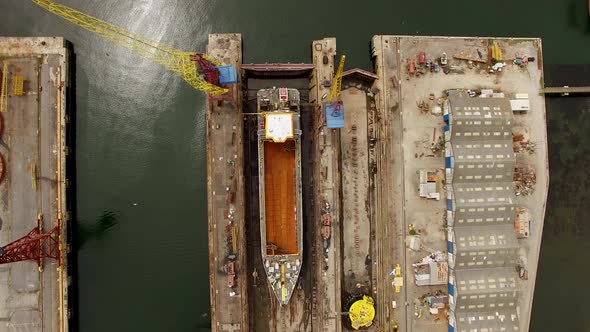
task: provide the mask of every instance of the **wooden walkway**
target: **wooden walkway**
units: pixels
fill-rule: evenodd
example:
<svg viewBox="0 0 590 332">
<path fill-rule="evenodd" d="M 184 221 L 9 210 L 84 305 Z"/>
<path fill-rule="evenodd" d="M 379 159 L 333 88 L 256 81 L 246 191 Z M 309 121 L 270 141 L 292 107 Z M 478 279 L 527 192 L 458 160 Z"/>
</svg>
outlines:
<svg viewBox="0 0 590 332">
<path fill-rule="evenodd" d="M 565 86 L 563 87 L 545 87 L 541 89 L 541 93 L 544 94 L 561 94 L 580 93 L 590 93 L 590 86 L 582 87 L 573 87 Z"/>
</svg>

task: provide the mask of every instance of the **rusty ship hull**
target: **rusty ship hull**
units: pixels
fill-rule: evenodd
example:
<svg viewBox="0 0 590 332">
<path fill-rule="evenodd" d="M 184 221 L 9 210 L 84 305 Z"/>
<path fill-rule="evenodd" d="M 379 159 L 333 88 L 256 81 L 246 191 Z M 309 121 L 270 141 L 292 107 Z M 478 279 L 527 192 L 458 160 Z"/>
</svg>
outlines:
<svg viewBox="0 0 590 332">
<path fill-rule="evenodd" d="M 261 90 L 257 92 L 258 119 L 259 186 L 261 251 L 264 267 L 271 290 L 281 305 L 288 304 L 296 286 L 301 268 L 303 252 L 302 243 L 302 201 L 301 178 L 301 132 L 299 122 L 299 91 L 295 89 L 274 88 Z"/>
</svg>

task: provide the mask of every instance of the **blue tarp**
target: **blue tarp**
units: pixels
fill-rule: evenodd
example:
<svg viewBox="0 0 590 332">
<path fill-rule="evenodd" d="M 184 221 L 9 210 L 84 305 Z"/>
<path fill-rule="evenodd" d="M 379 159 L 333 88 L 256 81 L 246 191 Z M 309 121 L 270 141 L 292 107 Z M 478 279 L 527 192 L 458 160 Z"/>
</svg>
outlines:
<svg viewBox="0 0 590 332">
<path fill-rule="evenodd" d="M 448 284 L 448 291 L 449 295 L 455 296 L 454 289 L 454 288 L 453 284 L 449 283 Z"/>
<path fill-rule="evenodd" d="M 445 168 L 450 168 L 452 167 L 451 162 L 451 158 L 452 157 L 449 156 L 445 157 Z"/>
<path fill-rule="evenodd" d="M 237 82 L 237 75 L 235 67 L 231 65 L 226 65 L 222 66 L 218 66 L 216 67 L 218 70 L 220 75 L 219 79 L 219 83 L 224 85 L 227 84 L 232 84 Z"/>
<path fill-rule="evenodd" d="M 449 131 L 449 125 L 445 125 L 444 127 L 444 131 L 446 132 Z"/>
<path fill-rule="evenodd" d="M 448 328 L 448 332 L 454 332 L 455 331 L 453 326 L 449 324 Z"/>
<path fill-rule="evenodd" d="M 451 199 L 447 199 L 447 209 L 448 211 L 452 211 L 452 201 Z"/>
<path fill-rule="evenodd" d="M 447 241 L 447 245 L 448 247 L 447 249 L 448 253 L 453 253 L 453 243 L 451 241 Z"/>
<path fill-rule="evenodd" d="M 443 117 L 445 122 L 447 122 L 448 124 L 449 120 L 449 114 L 445 114 Z"/>
<path fill-rule="evenodd" d="M 326 103 L 324 106 L 324 113 L 326 121 L 327 128 L 344 128 L 344 105 L 340 106 L 340 112 L 334 112 L 334 104 Z"/>
</svg>

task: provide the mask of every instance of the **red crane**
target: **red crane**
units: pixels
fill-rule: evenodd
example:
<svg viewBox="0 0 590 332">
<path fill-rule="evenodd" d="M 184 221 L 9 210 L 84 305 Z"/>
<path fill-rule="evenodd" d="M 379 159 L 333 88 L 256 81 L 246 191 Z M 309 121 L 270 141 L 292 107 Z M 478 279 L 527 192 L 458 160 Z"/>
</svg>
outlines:
<svg viewBox="0 0 590 332">
<path fill-rule="evenodd" d="M 214 63 L 208 60 L 204 57 L 203 53 L 196 53 L 190 56 L 191 61 L 196 61 L 199 65 L 198 73 L 203 75 L 206 81 L 211 84 L 218 86 L 220 85 L 219 79 L 220 75 L 219 71 Z"/>
<path fill-rule="evenodd" d="M 37 219 L 37 226 L 27 234 L 21 238 L 10 243 L 0 248 L 0 264 L 12 263 L 15 262 L 32 260 L 36 260 L 41 271 L 42 267 L 42 258 L 52 258 L 57 260 L 60 265 L 60 253 L 61 249 L 59 245 L 60 230 L 59 223 L 47 233 L 42 233 L 42 215 L 40 214 Z"/>
</svg>

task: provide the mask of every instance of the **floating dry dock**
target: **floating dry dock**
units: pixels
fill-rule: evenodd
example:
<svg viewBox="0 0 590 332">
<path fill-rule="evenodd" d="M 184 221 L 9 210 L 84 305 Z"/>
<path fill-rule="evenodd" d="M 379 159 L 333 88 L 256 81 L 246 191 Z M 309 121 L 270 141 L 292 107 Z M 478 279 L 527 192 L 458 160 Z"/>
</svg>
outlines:
<svg viewBox="0 0 590 332">
<path fill-rule="evenodd" d="M 71 277 L 68 253 L 68 215 L 66 205 L 66 96 L 69 89 L 68 51 L 62 38 L 18 38 L 0 37 L 0 61 L 1 81 L 0 102 L 1 139 L 0 149 L 2 173 L 0 185 L 0 217 L 2 221 L 0 231 L 0 244 L 5 247 L 0 260 L 12 263 L 4 264 L 0 270 L 0 318 L 5 331 L 68 331 L 70 326 L 71 308 L 69 296 Z M 23 237 L 23 242 L 13 242 Z M 32 252 L 26 248 L 38 248 Z M 27 261 L 17 261 L 26 257 Z"/>
</svg>

